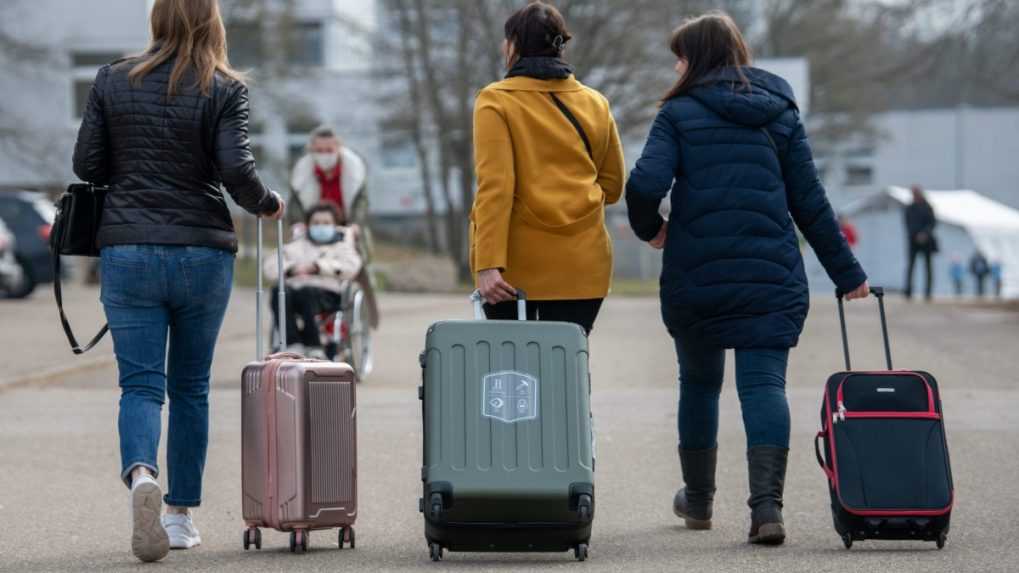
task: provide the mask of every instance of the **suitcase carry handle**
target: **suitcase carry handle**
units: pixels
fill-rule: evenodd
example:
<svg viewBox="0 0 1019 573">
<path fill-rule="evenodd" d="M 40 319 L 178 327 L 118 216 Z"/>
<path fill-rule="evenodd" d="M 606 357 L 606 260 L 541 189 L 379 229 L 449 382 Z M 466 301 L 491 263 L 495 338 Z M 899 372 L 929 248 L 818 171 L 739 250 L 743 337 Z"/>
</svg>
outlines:
<svg viewBox="0 0 1019 573">
<path fill-rule="evenodd" d="M 870 287 L 870 294 L 872 294 L 878 299 L 887 370 L 893 370 L 884 300 L 884 287 Z M 836 295 L 838 303 L 838 309 L 845 362 L 847 371 L 852 371 L 851 365 L 843 300 L 845 294 L 841 291 L 836 289 Z"/>
<path fill-rule="evenodd" d="M 262 307 L 263 285 L 262 254 L 263 230 L 263 217 L 257 217 L 257 224 L 256 263 L 257 271 L 256 302 L 256 361 L 262 360 L 264 350 L 262 328 Z M 277 224 L 277 258 L 279 287 L 278 292 L 278 321 L 277 330 L 281 348 L 286 348 L 287 344 L 285 323 L 286 313 L 284 278 L 283 240 L 284 228 L 282 219 L 278 219 Z"/>
<path fill-rule="evenodd" d="M 483 306 L 484 300 L 479 289 L 473 292 L 470 297 L 474 308 L 474 316 L 476 320 L 485 320 L 485 315 L 483 311 Z M 518 320 L 523 321 L 527 320 L 526 304 L 527 296 L 525 291 L 517 288 L 516 292 L 518 311 Z"/>
<path fill-rule="evenodd" d="M 816 434 L 814 441 L 815 453 L 819 465 L 829 480 L 829 481 L 834 487 L 835 479 L 834 472 L 828 467 L 822 456 L 820 442 L 822 439 L 827 437 L 827 432 L 821 431 Z"/>
</svg>

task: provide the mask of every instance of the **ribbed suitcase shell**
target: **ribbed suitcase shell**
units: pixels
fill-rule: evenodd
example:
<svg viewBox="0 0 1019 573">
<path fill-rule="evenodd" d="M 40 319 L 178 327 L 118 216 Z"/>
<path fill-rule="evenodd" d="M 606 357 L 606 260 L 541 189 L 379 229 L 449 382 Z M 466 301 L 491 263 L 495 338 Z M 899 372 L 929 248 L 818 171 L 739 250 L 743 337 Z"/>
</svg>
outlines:
<svg viewBox="0 0 1019 573">
<path fill-rule="evenodd" d="M 278 355 L 246 366 L 242 375 L 242 471 L 243 517 L 249 527 L 270 527 L 282 531 L 320 529 L 351 526 L 357 518 L 355 375 L 351 367 L 345 364 Z"/>
<path fill-rule="evenodd" d="M 589 540 L 593 518 L 594 446 L 590 408 L 590 383 L 587 338 L 579 327 L 569 323 L 510 321 L 445 321 L 434 324 L 428 332 L 422 360 L 424 385 L 420 395 L 423 399 L 424 449 L 422 510 L 425 514 L 427 540 L 454 551 L 565 551 Z M 537 414 L 535 418 L 508 422 L 483 415 L 483 380 L 486 375 L 513 370 L 537 379 Z M 578 496 L 590 495 L 591 509 L 584 518 L 578 517 Z M 434 516 L 430 505 L 433 494 L 443 495 L 443 512 Z"/>
</svg>

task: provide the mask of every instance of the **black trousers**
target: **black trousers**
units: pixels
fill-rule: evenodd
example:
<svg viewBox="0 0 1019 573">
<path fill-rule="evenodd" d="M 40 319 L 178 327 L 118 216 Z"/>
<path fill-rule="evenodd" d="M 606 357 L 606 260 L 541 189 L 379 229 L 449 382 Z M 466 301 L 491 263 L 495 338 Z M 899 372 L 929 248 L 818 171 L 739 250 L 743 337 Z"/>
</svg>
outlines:
<svg viewBox="0 0 1019 573">
<path fill-rule="evenodd" d="M 926 269 L 925 297 L 931 299 L 933 288 L 932 251 L 928 245 L 921 245 L 911 244 L 909 249 L 906 282 L 904 293 L 908 299 L 913 295 L 913 278 L 916 259 L 918 255 L 923 255 Z"/>
<path fill-rule="evenodd" d="M 330 311 L 340 308 L 341 304 L 341 296 L 335 292 L 314 287 L 306 287 L 298 289 L 286 287 L 286 330 L 288 344 L 300 343 L 307 347 L 322 347 L 321 338 L 316 318 L 319 313 Z M 279 322 L 278 294 L 278 286 L 272 290 L 271 304 L 275 319 L 274 323 L 278 326 Z"/>
<path fill-rule="evenodd" d="M 573 300 L 527 301 L 527 320 L 567 322 L 577 324 L 589 335 L 603 303 L 603 299 L 581 299 Z M 494 320 L 514 320 L 518 319 L 517 301 L 506 301 L 494 305 L 486 304 L 484 310 L 487 318 Z"/>
</svg>

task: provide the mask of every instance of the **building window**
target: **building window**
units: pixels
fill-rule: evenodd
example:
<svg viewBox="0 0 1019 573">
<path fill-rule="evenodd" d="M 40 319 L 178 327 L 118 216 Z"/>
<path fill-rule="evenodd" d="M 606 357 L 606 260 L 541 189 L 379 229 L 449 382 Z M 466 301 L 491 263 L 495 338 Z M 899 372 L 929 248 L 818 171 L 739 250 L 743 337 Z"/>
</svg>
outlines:
<svg viewBox="0 0 1019 573">
<path fill-rule="evenodd" d="M 320 119 L 308 113 L 299 111 L 287 119 L 286 125 L 288 133 L 292 135 L 300 135 L 305 137 L 322 124 Z"/>
<path fill-rule="evenodd" d="M 324 27 L 322 22 L 301 22 L 294 26 L 290 43 L 290 63 L 297 65 L 310 66 L 324 66 L 325 51 L 324 42 Z"/>
<path fill-rule="evenodd" d="M 873 182 L 873 168 L 870 166 L 856 165 L 850 165 L 846 167 L 846 174 L 845 185 L 850 186 L 858 186 L 871 185 Z"/>
<path fill-rule="evenodd" d="M 92 68 L 98 68 L 119 59 L 123 57 L 122 52 L 76 52 L 71 55 L 71 63 L 72 67 L 77 68 L 87 67 Z"/>
<path fill-rule="evenodd" d="M 384 133 L 382 136 L 381 158 L 383 167 L 387 169 L 412 169 L 417 167 L 417 154 L 411 138 L 405 131 Z"/>
<path fill-rule="evenodd" d="M 70 53 L 71 75 L 71 107 L 70 114 L 73 120 L 79 120 L 86 105 L 91 88 L 97 72 L 100 67 L 118 59 L 123 56 L 123 52 L 113 51 L 79 51 Z"/>
<path fill-rule="evenodd" d="M 263 60 L 264 53 L 261 26 L 256 22 L 237 22 L 229 24 L 227 28 L 228 44 L 228 56 L 232 65 L 245 69 L 257 67 Z"/>
</svg>

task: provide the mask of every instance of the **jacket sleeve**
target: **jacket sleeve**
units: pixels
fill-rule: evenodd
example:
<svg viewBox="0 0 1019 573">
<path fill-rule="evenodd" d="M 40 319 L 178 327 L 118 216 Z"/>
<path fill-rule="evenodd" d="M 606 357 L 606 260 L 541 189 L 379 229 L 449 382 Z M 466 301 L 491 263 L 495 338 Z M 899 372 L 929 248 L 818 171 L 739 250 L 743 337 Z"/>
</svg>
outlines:
<svg viewBox="0 0 1019 573">
<path fill-rule="evenodd" d="M 471 216 L 474 226 L 475 270 L 506 269 L 510 218 L 514 199 L 515 179 L 512 139 L 506 122 L 498 106 L 495 95 L 483 90 L 476 100 L 474 114 L 474 142 L 477 189 Z"/>
<path fill-rule="evenodd" d="M 666 105 L 658 114 L 653 123 L 643 151 L 627 182 L 626 189 L 626 200 L 631 227 L 641 240 L 649 241 L 656 236 L 664 222 L 659 210 L 662 199 L 667 195 L 673 183 L 679 164 L 679 153 L 680 137 L 673 125 Z"/>
<path fill-rule="evenodd" d="M 264 279 L 270 283 L 275 283 L 279 281 L 278 265 L 277 258 L 277 251 L 273 250 L 262 262 Z M 283 254 L 284 263 L 283 267 L 284 275 L 289 274 L 294 267 L 299 262 L 297 242 L 284 245 Z"/>
<path fill-rule="evenodd" d="M 615 204 L 621 197 L 623 192 L 625 172 L 625 163 L 624 154 L 615 120 L 609 110 L 608 116 L 609 132 L 607 149 L 598 170 L 597 182 L 604 192 L 606 204 Z"/>
<path fill-rule="evenodd" d="M 788 150 L 784 159 L 783 172 L 789 208 L 794 221 L 818 257 L 828 275 L 840 291 L 849 292 L 866 282 L 867 276 L 853 254 L 844 236 L 841 232 L 836 218 L 817 173 L 803 124 L 797 115 L 796 124 L 790 137 Z"/>
<path fill-rule="evenodd" d="M 271 214 L 279 208 L 278 203 L 257 175 L 248 135 L 249 102 L 247 87 L 239 83 L 228 99 L 220 115 L 215 136 L 215 161 L 226 190 L 241 207 L 255 215 Z"/>
<path fill-rule="evenodd" d="M 109 65 L 100 69 L 92 86 L 82 117 L 73 154 L 73 170 L 78 179 L 98 185 L 106 185 L 109 181 L 109 141 L 104 112 L 103 93 L 106 88 L 106 82 L 109 72 Z"/>
</svg>

